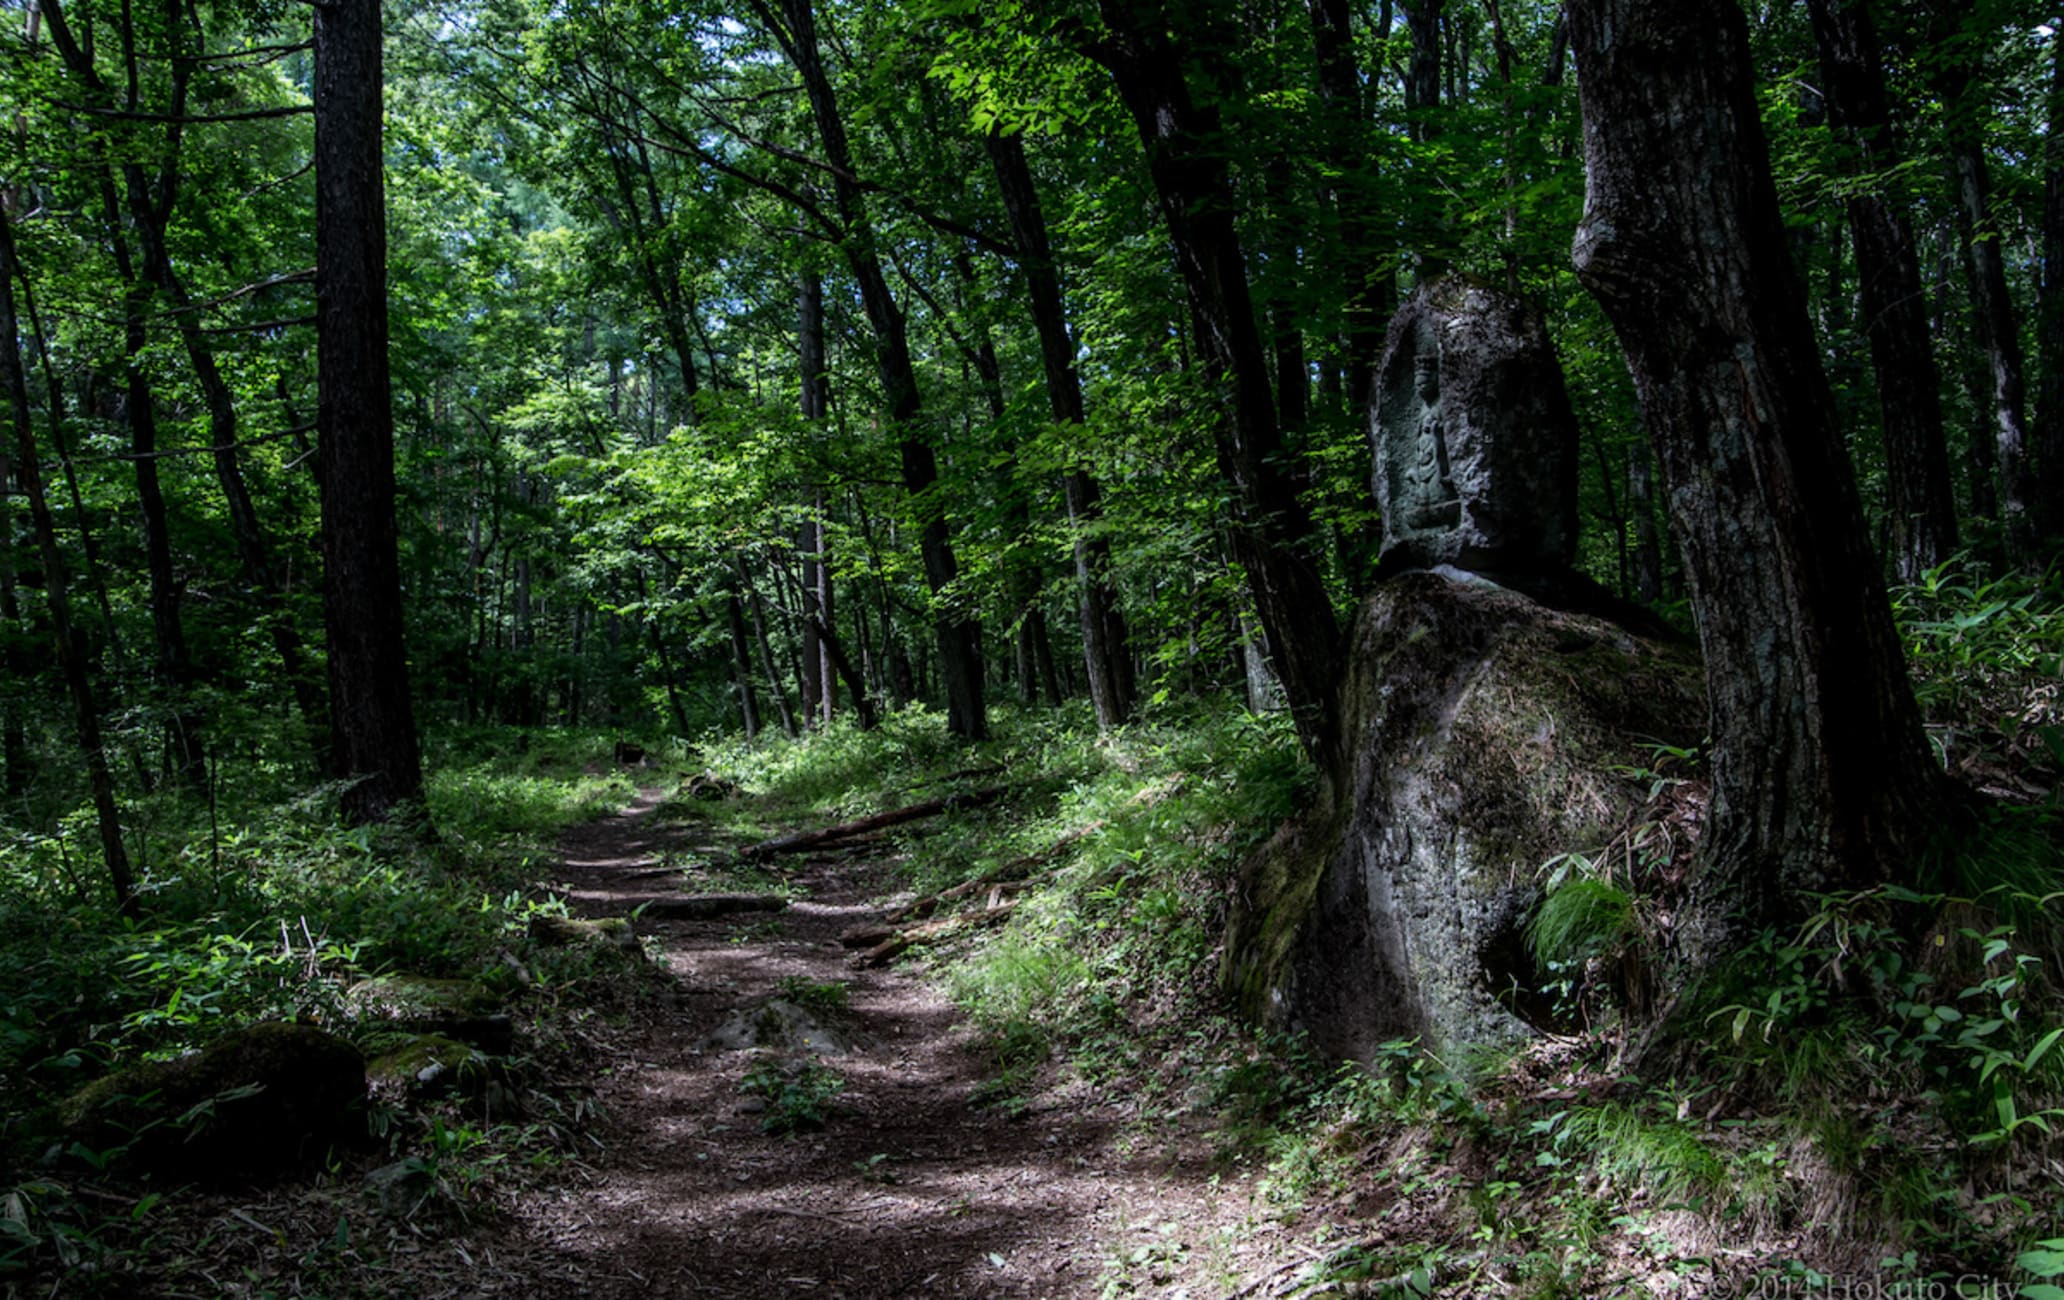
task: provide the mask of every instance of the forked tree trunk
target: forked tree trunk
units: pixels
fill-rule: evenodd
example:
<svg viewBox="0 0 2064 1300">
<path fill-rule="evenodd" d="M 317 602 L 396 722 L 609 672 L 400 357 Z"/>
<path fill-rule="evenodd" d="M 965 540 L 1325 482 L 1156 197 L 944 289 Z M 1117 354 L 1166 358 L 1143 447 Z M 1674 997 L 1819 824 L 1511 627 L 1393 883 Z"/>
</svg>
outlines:
<svg viewBox="0 0 2064 1300">
<path fill-rule="evenodd" d="M 1879 397 L 1887 475 L 1887 510 L 1891 534 L 1888 557 L 1899 580 L 1910 583 L 1948 559 L 1958 548 L 1958 534 L 1937 373 L 1912 228 L 1880 180 L 1871 189 L 1858 189 L 1847 202 L 1847 218 L 1857 258 L 1861 303 Z M 1865 0 L 1808 0 L 1831 124 L 1849 136 L 1862 171 L 1881 177 L 1899 164 L 1900 152 L 1887 95 L 1879 45 Z"/>
<path fill-rule="evenodd" d="M 315 10 L 315 159 L 317 202 L 316 276 L 321 514 L 335 768 L 355 781 L 343 798 L 346 814 L 360 822 L 387 820 L 401 803 L 421 801 L 424 785 L 409 684 L 399 577 L 388 340 L 382 122 L 382 30 L 380 0 L 330 0 Z"/>
<path fill-rule="evenodd" d="M 1950 795 L 1926 742 L 1804 303 L 1803 289 L 1792 266 L 1756 103 L 1744 15 L 1734 0 L 1573 0 L 1568 10 L 1579 70 L 1587 152 L 1588 198 L 1573 250 L 1578 274 L 1609 316 L 1627 356 L 1669 497 L 1703 649 L 1711 714 L 1713 806 L 1692 893 L 1677 930 L 1681 955 L 1696 968 L 1721 956 L 1747 932 L 1796 917 L 1810 894 L 1905 878 L 1941 823 Z"/>
<path fill-rule="evenodd" d="M 743 555 L 734 555 L 734 568 L 746 597 L 762 672 L 775 705 L 785 736 L 790 739 L 798 738 L 799 730 L 794 711 L 791 707 L 774 658 L 768 628 L 764 601 L 756 585 L 752 583 Z"/>
</svg>

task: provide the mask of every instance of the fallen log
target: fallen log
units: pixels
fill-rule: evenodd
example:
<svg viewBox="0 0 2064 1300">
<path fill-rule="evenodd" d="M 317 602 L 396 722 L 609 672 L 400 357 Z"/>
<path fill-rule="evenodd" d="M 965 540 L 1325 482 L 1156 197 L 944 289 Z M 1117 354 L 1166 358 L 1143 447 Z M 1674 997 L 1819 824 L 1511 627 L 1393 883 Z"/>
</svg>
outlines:
<svg viewBox="0 0 2064 1300">
<path fill-rule="evenodd" d="M 969 896 L 997 883 L 1022 881 L 1032 876 L 1035 868 L 1043 866 L 1071 845 L 1103 829 L 1107 822 L 1097 820 L 1065 833 L 1044 849 L 1016 858 L 980 873 L 959 884 L 932 895 L 917 899 L 891 914 L 889 920 L 894 923 L 931 916 L 943 904 Z"/>
<path fill-rule="evenodd" d="M 872 948 L 894 937 L 897 933 L 896 926 L 876 923 L 864 923 L 847 928 L 839 934 L 838 941 L 841 946 L 850 949 Z"/>
<path fill-rule="evenodd" d="M 950 812 L 976 808 L 994 802 L 1010 792 L 1011 787 L 993 787 L 973 792 L 948 796 L 876 814 L 818 830 L 773 838 L 745 847 L 738 855 L 741 860 L 755 860 L 800 851 L 894 826 Z"/>
<path fill-rule="evenodd" d="M 640 913 L 647 918 L 675 920 L 707 920 L 731 914 L 780 911 L 788 907 L 788 900 L 779 895 L 767 894 L 711 894 L 655 898 L 642 906 Z"/>
<path fill-rule="evenodd" d="M 963 913 L 898 932 L 853 959 L 852 964 L 857 967 L 880 967 L 913 948 L 932 945 L 971 930 L 997 924 L 1010 915 L 1017 905 L 1013 902 L 1005 902 L 982 910 Z"/>
</svg>

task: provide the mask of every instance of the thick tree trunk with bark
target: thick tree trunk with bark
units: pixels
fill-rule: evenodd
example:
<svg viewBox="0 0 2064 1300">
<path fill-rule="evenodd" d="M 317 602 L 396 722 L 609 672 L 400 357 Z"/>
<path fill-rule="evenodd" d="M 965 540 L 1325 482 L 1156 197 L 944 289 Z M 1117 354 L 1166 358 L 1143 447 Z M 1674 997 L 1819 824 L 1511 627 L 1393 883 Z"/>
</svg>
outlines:
<svg viewBox="0 0 2064 1300">
<path fill-rule="evenodd" d="M 835 203 L 846 232 L 843 247 L 875 339 L 875 350 L 888 420 L 898 435 L 902 483 L 925 516 L 920 536 L 920 550 L 929 590 L 938 598 L 957 581 L 959 570 L 944 509 L 932 496 L 938 475 L 935 453 L 919 424 L 922 401 L 908 342 L 907 323 L 888 286 L 847 141 L 844 123 L 819 48 L 811 0 L 781 0 L 785 24 L 757 0 L 755 7 L 783 45 L 802 80 L 833 177 Z M 962 613 L 941 606 L 934 611 L 933 624 L 948 712 L 948 731 L 972 741 L 988 738 L 979 624 Z"/>
<path fill-rule="evenodd" d="M 118 908 L 127 915 L 137 912 L 134 885 L 100 728 L 99 709 L 88 667 L 85 647 L 71 619 L 66 565 L 43 487 L 25 371 L 19 343 L 21 336 L 15 303 L 14 282 L 20 270 L 10 219 L 0 199 L 0 384 L 5 384 L 19 480 L 28 503 L 44 571 L 44 590 L 61 669 L 70 697 L 96 815 L 104 859 Z"/>
<path fill-rule="evenodd" d="M 382 26 L 379 0 L 329 0 L 316 8 L 314 27 L 317 256 L 318 414 L 326 621 L 337 772 L 356 781 L 343 796 L 346 814 L 359 821 L 385 821 L 402 802 L 420 802 L 424 786 L 410 692 L 399 579 L 388 345 L 382 119 Z"/>
<path fill-rule="evenodd" d="M 1334 707 L 1342 658 L 1341 633 L 1312 551 L 1313 526 L 1290 472 L 1272 393 L 1270 358 L 1257 325 L 1235 220 L 1238 206 L 1221 140 L 1223 128 L 1216 105 L 1193 98 L 1185 75 L 1208 40 L 1179 49 L 1159 0 L 1102 0 L 1101 9 L 1109 36 L 1089 51 L 1109 72 L 1139 132 L 1188 301 L 1203 378 L 1221 393 L 1222 412 L 1216 425 L 1218 464 L 1231 489 L 1235 515 L 1229 530 L 1229 546 L 1245 574 L 1303 747 L 1324 773 L 1341 767 Z"/>
<path fill-rule="evenodd" d="M 1020 136 L 992 134 L 985 141 L 1026 281 L 1050 408 L 1056 422 L 1080 426 L 1086 418 L 1074 343 L 1067 325 L 1060 280 L 1037 191 Z M 1109 542 L 1100 531 L 1102 512 L 1099 486 L 1092 474 L 1078 468 L 1063 475 L 1063 490 L 1075 539 L 1073 545 L 1086 676 L 1100 728 L 1108 729 L 1130 720 L 1137 704 L 1128 643 L 1129 631 L 1109 576 L 1111 565 Z"/>
<path fill-rule="evenodd" d="M 1711 711 L 1713 806 L 1694 889 L 1677 931 L 1681 954 L 1695 967 L 1720 957 L 1746 932 L 1796 917 L 1809 894 L 1900 879 L 1931 842 L 1951 796 L 1925 740 L 1806 311 L 1803 291 L 1791 263 L 1755 99 L 1745 20 L 1734 0 L 1573 0 L 1568 10 L 1580 79 L 1587 151 L 1588 195 L 1573 253 L 1580 277 L 1608 314 L 1626 352 L 1669 498 L 1703 646 Z"/>
<path fill-rule="evenodd" d="M 1877 180 L 1848 199 L 1847 217 L 1857 261 L 1861 302 L 1879 397 L 1886 463 L 1890 561 L 1899 581 L 1910 582 L 1947 560 L 1958 548 L 1958 535 L 1937 371 L 1913 233 L 1901 209 L 1880 187 L 1901 156 L 1886 90 L 1880 48 L 1865 0 L 1808 0 L 1831 126 L 1847 135 L 1857 155 L 1857 169 Z"/>
</svg>

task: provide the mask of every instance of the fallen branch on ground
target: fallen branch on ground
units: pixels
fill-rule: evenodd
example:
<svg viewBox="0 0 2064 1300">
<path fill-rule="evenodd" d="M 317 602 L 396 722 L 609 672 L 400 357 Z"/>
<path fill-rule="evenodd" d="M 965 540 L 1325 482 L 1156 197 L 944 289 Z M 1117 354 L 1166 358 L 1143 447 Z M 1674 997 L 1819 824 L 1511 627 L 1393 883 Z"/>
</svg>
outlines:
<svg viewBox="0 0 2064 1300">
<path fill-rule="evenodd" d="M 685 920 L 704 920 L 737 913 L 776 912 L 788 907 L 788 900 L 780 895 L 766 894 L 710 894 L 656 898 L 645 904 L 640 910 L 643 916 L 656 919 Z"/>
<path fill-rule="evenodd" d="M 984 910 L 963 913 L 906 930 L 900 930 L 852 960 L 857 967 L 878 967 L 886 964 L 910 949 L 936 944 L 970 930 L 1000 923 L 1015 909 L 1015 903 L 999 901 Z"/>
<path fill-rule="evenodd" d="M 768 839 L 746 847 L 738 855 L 741 860 L 754 860 L 800 851 L 893 826 L 950 812 L 976 808 L 1001 799 L 1012 787 L 992 787 L 982 790 L 926 801 L 817 830 Z"/>
<path fill-rule="evenodd" d="M 1068 832 L 1040 851 L 1022 856 L 985 871 L 939 893 L 918 899 L 891 913 L 888 919 L 892 924 L 930 916 L 943 904 L 969 896 L 997 883 L 1023 881 L 1032 877 L 1036 868 L 1050 861 L 1071 845 L 1103 829 L 1107 823 L 1099 819 Z"/>
</svg>

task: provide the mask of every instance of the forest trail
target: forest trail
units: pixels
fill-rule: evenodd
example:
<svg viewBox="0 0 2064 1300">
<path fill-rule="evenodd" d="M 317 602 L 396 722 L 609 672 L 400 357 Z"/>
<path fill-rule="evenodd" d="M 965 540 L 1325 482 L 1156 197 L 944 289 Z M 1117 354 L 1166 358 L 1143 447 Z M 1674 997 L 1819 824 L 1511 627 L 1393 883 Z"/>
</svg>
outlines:
<svg viewBox="0 0 2064 1300">
<path fill-rule="evenodd" d="M 990 1066 L 972 1025 L 918 973 L 855 969 L 837 937 L 848 925 L 881 919 L 897 902 L 888 850 L 877 843 L 803 857 L 770 870 L 795 901 L 783 913 L 641 923 L 678 985 L 676 1010 L 647 1022 L 616 1059 L 598 1062 L 607 1148 L 590 1183 L 517 1208 L 523 1234 L 549 1244 L 555 1283 L 595 1296 L 1056 1297 L 1141 1293 L 1212 1297 L 1276 1266 L 1283 1231 L 1257 1203 L 1252 1180 L 1210 1167 L 1208 1140 L 1185 1115 L 1144 1123 L 1126 1097 L 1079 1081 L 1032 1094 L 1018 1110 L 979 1104 Z M 742 1086 L 766 1052 L 716 1049 L 705 1040 L 730 1017 L 784 991 L 842 984 L 848 1008 L 826 1019 L 853 1041 L 853 1051 L 821 1058 L 844 1082 L 823 1128 L 784 1136 L 762 1131 L 770 1107 Z M 569 906 L 581 916 L 614 916 L 680 888 L 682 878 L 653 871 L 665 851 L 720 854 L 706 823 L 671 824 L 654 816 L 664 792 L 646 789 L 622 814 L 569 831 L 561 846 Z M 699 880 L 691 869 L 686 888 L 736 888 L 735 881 Z"/>
</svg>

